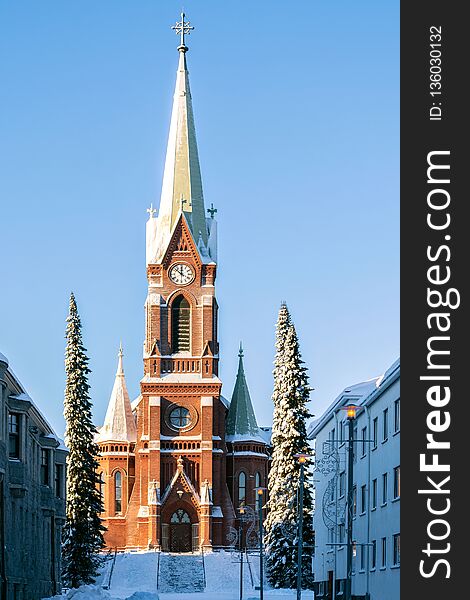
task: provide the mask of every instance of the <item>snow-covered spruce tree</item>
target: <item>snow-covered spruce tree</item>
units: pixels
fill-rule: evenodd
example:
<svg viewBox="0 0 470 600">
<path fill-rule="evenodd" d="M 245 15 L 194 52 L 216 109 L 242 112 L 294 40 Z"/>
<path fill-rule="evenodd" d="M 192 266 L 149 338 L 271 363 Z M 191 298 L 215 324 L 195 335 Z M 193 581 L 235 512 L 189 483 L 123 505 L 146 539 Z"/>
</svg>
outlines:
<svg viewBox="0 0 470 600">
<path fill-rule="evenodd" d="M 273 586 L 279 588 L 292 588 L 296 586 L 297 578 L 297 549 L 298 535 L 297 494 L 299 485 L 300 465 L 296 454 L 306 454 L 310 453 L 307 437 L 306 422 L 311 415 L 306 405 L 309 400 L 310 389 L 308 382 L 307 370 L 301 358 L 296 330 L 292 323 L 287 306 L 283 304 L 279 312 L 276 334 L 276 355 L 274 363 L 274 389 L 272 398 L 274 404 L 273 433 L 272 437 L 273 453 L 268 482 L 268 515 L 265 523 L 267 556 L 266 561 L 268 579 Z M 303 535 L 302 584 L 303 588 L 312 588 L 313 578 L 311 569 L 314 540 L 312 523 L 313 511 L 313 499 L 310 470 L 306 467 L 305 472 L 303 523 Z"/>
<path fill-rule="evenodd" d="M 99 516 L 102 510 L 101 499 L 98 486 L 97 463 L 98 448 L 94 441 L 95 428 L 92 421 L 91 403 L 89 393 L 88 375 L 90 371 L 85 349 L 82 344 L 81 323 L 73 293 L 70 297 L 69 314 L 67 318 L 66 338 L 67 342 L 65 357 L 66 383 L 64 401 L 64 414 L 66 422 L 65 441 L 69 451 L 67 462 L 66 519 L 63 531 L 62 558 L 62 577 L 64 585 L 71 588 L 94 582 L 101 560 L 98 553 L 104 546 L 103 533 L 104 529 Z"/>
</svg>

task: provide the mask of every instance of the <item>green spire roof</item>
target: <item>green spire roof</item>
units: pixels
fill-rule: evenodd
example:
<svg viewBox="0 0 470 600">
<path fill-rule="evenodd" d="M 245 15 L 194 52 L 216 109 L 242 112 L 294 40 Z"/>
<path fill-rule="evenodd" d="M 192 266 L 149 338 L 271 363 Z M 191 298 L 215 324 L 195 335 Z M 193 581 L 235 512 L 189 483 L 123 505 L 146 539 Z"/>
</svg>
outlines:
<svg viewBox="0 0 470 600">
<path fill-rule="evenodd" d="M 226 426 L 226 436 L 228 441 L 242 441 L 246 440 L 255 441 L 264 441 L 260 433 L 249 392 L 245 376 L 243 364 L 243 351 L 242 346 L 240 343 L 238 371 L 235 384 L 227 417 Z"/>
</svg>

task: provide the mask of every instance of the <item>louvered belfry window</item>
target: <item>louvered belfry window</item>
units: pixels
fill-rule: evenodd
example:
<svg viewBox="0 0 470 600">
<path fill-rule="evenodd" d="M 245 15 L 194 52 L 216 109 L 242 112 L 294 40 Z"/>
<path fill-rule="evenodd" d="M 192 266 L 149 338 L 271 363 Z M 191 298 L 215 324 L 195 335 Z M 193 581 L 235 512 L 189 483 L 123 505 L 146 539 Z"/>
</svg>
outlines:
<svg viewBox="0 0 470 600">
<path fill-rule="evenodd" d="M 189 303 L 184 296 L 180 296 L 173 301 L 172 310 L 172 349 L 173 353 L 186 351 L 190 351 L 190 307 Z"/>
</svg>

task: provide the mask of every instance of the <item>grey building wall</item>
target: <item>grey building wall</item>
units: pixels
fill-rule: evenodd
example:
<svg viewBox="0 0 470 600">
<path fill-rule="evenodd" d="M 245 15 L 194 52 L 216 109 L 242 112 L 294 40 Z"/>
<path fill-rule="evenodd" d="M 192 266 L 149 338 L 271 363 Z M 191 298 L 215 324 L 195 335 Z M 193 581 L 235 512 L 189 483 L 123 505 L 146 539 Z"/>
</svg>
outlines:
<svg viewBox="0 0 470 600">
<path fill-rule="evenodd" d="M 60 592 L 60 551 L 61 529 L 65 519 L 65 474 L 66 450 L 11 369 L 6 358 L 0 353 L 0 587 L 2 600 L 36 600 Z"/>
<path fill-rule="evenodd" d="M 400 559 L 399 555 L 400 531 L 400 404 L 400 366 L 398 360 L 381 378 L 346 388 L 324 414 L 313 423 L 309 436 L 314 441 L 317 465 L 323 460 L 323 471 L 315 471 L 315 488 L 316 508 L 314 520 L 315 540 L 314 572 L 316 584 L 316 600 L 330 600 L 343 598 L 346 569 L 348 512 L 346 508 L 347 490 L 347 441 L 348 433 L 345 406 L 352 403 L 360 406 L 354 424 L 355 451 L 353 472 L 355 507 L 352 520 L 354 541 L 352 591 L 353 596 L 375 600 L 395 600 L 399 599 Z M 375 562 L 373 546 L 375 542 Z"/>
</svg>

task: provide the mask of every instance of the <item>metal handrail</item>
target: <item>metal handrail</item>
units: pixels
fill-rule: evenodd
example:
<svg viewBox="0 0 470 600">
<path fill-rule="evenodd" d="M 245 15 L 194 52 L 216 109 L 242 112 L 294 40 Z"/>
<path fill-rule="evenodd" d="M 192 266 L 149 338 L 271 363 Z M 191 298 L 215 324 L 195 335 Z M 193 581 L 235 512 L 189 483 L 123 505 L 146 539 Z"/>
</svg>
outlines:
<svg viewBox="0 0 470 600">
<path fill-rule="evenodd" d="M 156 548 L 155 551 L 156 553 L 157 551 L 157 570 L 156 587 L 157 591 L 159 590 L 160 578 L 160 561 L 161 551 Z"/>
<path fill-rule="evenodd" d="M 254 582 L 251 564 L 249 560 L 249 558 L 248 549 L 245 549 L 246 561 L 248 565 L 249 569 L 250 579 L 252 587 L 254 587 Z"/>
<path fill-rule="evenodd" d="M 113 573 L 116 560 L 117 552 L 117 547 L 115 547 L 114 550 L 114 554 L 112 559 L 112 563 L 110 568 L 108 580 L 108 584 L 103 586 L 102 585 L 103 589 L 109 590 L 111 585 L 111 581 Z M 109 554 L 113 551 L 111 550 L 110 550 Z"/>
<path fill-rule="evenodd" d="M 203 582 L 204 590 L 206 587 L 206 573 L 205 566 L 204 549 L 202 545 L 201 547 L 202 564 L 203 568 Z"/>
</svg>

